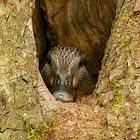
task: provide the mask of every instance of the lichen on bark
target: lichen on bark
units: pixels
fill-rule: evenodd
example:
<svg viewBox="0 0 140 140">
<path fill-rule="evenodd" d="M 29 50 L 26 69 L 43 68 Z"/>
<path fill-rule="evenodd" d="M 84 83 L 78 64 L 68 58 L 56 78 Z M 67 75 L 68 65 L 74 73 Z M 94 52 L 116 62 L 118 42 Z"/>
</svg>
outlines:
<svg viewBox="0 0 140 140">
<path fill-rule="evenodd" d="M 140 54 L 139 48 L 140 38 L 140 32 L 139 28 L 140 20 L 139 14 L 137 15 L 134 10 L 135 1 L 128 1 L 126 0 L 121 8 L 121 10 L 116 17 L 114 25 L 111 36 L 107 44 L 107 47 L 104 58 L 102 63 L 103 63 L 95 92 L 97 94 L 100 96 L 100 102 L 107 110 L 107 114 L 108 134 L 107 135 L 116 139 L 140 139 L 139 130 L 140 123 L 139 119 L 140 109 L 139 111 L 140 89 L 140 74 L 139 76 L 140 70 L 139 64 L 140 56 L 139 58 L 138 53 Z"/>
<path fill-rule="evenodd" d="M 5 140 L 11 140 L 15 139 L 26 140 L 26 127 L 27 122 L 31 124 L 36 128 L 40 126 L 41 118 L 41 110 L 40 105 L 38 102 L 36 86 L 37 84 L 37 75 L 38 71 L 36 55 L 36 51 L 33 34 L 31 17 L 32 15 L 32 10 L 34 5 L 34 1 L 22 0 L 24 1 L 5 1 L 0 3 L 0 139 Z"/>
<path fill-rule="evenodd" d="M 133 11 L 135 0 L 125 0 L 119 9 L 115 20 L 110 39 L 109 39 L 102 64 L 102 68 L 99 77 L 93 96 L 87 96 L 82 99 L 80 103 L 62 103 L 51 97 L 47 98 L 50 94 L 44 93 L 42 89 L 41 94 L 37 92 L 38 69 L 36 56 L 36 52 L 33 35 L 31 18 L 32 14 L 32 8 L 34 5 L 34 1 L 25 0 L 21 1 L 8 1 L 0 4 L 1 11 L 0 12 L 0 90 L 0 139 L 4 140 L 23 139 L 47 139 L 51 140 L 64 139 L 71 139 L 88 140 L 95 139 L 99 140 L 106 139 L 140 139 L 140 119 L 139 103 L 140 97 L 140 63 L 139 54 L 140 32 L 139 28 L 140 22 L 140 18 L 139 13 Z"/>
</svg>

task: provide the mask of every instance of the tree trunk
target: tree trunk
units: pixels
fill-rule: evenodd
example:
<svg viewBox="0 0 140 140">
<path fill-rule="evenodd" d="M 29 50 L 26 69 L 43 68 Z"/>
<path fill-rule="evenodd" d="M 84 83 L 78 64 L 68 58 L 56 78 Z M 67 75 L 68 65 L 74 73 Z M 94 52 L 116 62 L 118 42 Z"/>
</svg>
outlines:
<svg viewBox="0 0 140 140">
<path fill-rule="evenodd" d="M 129 1 L 125 0 L 123 5 L 117 5 L 120 12 L 116 15 L 115 22 L 111 35 L 107 43 L 107 47 L 105 53 L 99 78 L 94 94 L 98 94 L 98 103 L 102 105 L 104 110 L 106 110 L 106 114 L 105 116 L 107 125 L 105 134 L 107 138 L 116 139 L 140 139 L 140 108 L 139 110 L 140 104 L 140 0 L 134 1 L 133 0 Z"/>
<path fill-rule="evenodd" d="M 37 76 L 38 72 L 36 55 L 36 51 L 33 34 L 31 17 L 32 15 L 32 9 L 34 5 L 34 2 L 29 0 L 24 0 L 22 1 L 6 1 L 0 2 L 0 140 L 22 140 L 31 139 L 35 134 L 36 139 L 42 139 L 42 134 L 40 131 L 43 127 L 45 131 L 45 126 L 42 122 L 43 119 L 41 113 L 41 108 L 38 102 L 37 93 L 36 85 L 37 87 L 37 81 L 38 77 Z"/>
<path fill-rule="evenodd" d="M 81 49 L 86 55 L 87 67 L 88 69 L 93 75 L 97 73 L 100 68 L 100 62 L 102 58 L 104 51 L 105 45 L 110 33 L 110 31 L 115 14 L 115 5 L 114 1 L 110 1 L 90 0 L 73 0 L 67 1 L 65 0 L 57 1 L 41 0 L 40 2 L 41 6 L 40 6 L 45 16 L 45 26 L 47 27 L 46 32 L 47 43 L 47 48 L 49 47 L 53 47 L 57 45 L 67 45 L 76 47 Z M 38 19 L 34 19 L 34 23 L 39 22 L 40 22 L 39 18 L 35 17 Z M 36 9 L 38 8 L 38 4 L 36 4 Z M 37 35 L 39 31 L 35 30 Z M 38 26 L 40 27 L 42 23 L 41 22 Z M 41 43 L 40 46 L 44 46 Z M 39 40 L 39 37 L 36 38 Z M 91 67 L 92 65 L 94 69 Z M 36 26 L 37 28 L 37 23 Z"/>
<path fill-rule="evenodd" d="M 5 140 L 23 139 L 52 140 L 72 139 L 73 140 L 92 140 L 113 139 L 117 140 L 130 139 L 140 139 L 140 79 L 140 31 L 140 5 L 139 0 L 123 0 L 119 1 L 93 0 L 78 0 L 64 1 L 41 0 L 40 6 L 43 13 L 38 16 L 34 13 L 33 18 L 35 39 L 38 46 L 38 56 L 42 58 L 45 43 L 48 47 L 52 47 L 58 44 L 68 44 L 82 49 L 87 54 L 88 68 L 93 74 L 98 72 L 101 64 L 100 62 L 103 55 L 105 46 L 107 46 L 105 52 L 102 62 L 102 65 L 97 84 L 92 96 L 85 96 L 80 103 L 63 103 L 55 100 L 43 85 L 38 72 L 36 52 L 33 35 L 31 18 L 34 5 L 34 1 L 23 0 L 22 2 L 17 1 L 13 2 L 3 1 L 0 5 L 0 112 L 0 139 Z M 117 7 L 116 11 L 116 15 L 110 36 L 110 31 L 115 14 L 115 7 Z M 45 19 L 36 20 L 45 14 Z M 45 32 L 38 26 L 44 26 Z M 48 40 L 43 44 L 41 41 Z M 43 34 L 43 39 L 39 36 Z M 37 81 L 39 77 L 39 83 Z"/>
</svg>

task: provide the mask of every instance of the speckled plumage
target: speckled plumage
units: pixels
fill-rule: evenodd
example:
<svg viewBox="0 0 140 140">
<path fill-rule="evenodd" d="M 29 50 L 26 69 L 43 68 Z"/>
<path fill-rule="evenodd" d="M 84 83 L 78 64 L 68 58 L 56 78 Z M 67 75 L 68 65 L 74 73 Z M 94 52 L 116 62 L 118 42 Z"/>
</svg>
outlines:
<svg viewBox="0 0 140 140">
<path fill-rule="evenodd" d="M 89 94 L 92 92 L 93 88 L 93 86 L 92 79 L 85 66 L 85 57 L 84 53 L 77 48 L 72 47 L 68 46 L 57 46 L 59 47 L 55 47 L 50 50 L 41 69 L 41 73 L 47 87 L 51 89 L 49 90 L 52 91 L 51 86 L 53 85 L 54 81 L 56 75 L 69 75 L 69 76 L 72 81 L 71 87 L 72 86 L 74 91 L 73 93 L 74 95 L 72 96 L 77 96 L 83 94 Z"/>
<path fill-rule="evenodd" d="M 70 72 L 76 62 L 77 60 L 78 62 L 81 58 L 81 61 L 84 60 L 84 56 L 85 57 L 83 52 L 82 52 L 78 49 L 73 47 L 63 46 L 57 46 L 59 47 L 55 47 L 49 51 L 48 56 L 51 59 L 55 61 L 55 63 L 57 66 L 58 71 L 62 71 L 66 70 L 68 72 L 69 70 Z"/>
</svg>

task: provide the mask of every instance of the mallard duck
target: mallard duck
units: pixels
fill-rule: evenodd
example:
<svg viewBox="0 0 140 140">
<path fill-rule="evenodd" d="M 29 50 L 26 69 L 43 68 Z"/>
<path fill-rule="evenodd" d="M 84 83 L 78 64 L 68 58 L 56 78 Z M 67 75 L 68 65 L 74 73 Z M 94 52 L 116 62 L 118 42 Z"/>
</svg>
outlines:
<svg viewBox="0 0 140 140">
<path fill-rule="evenodd" d="M 83 52 L 79 49 L 74 47 L 66 46 L 59 46 L 55 47 L 50 50 L 45 58 L 40 70 L 41 72 L 41 74 L 46 85 L 50 91 L 57 100 L 60 100 L 65 102 L 74 101 L 80 96 L 86 94 L 91 94 L 93 89 L 93 83 L 91 76 L 87 70 L 86 67 L 85 56 Z"/>
</svg>

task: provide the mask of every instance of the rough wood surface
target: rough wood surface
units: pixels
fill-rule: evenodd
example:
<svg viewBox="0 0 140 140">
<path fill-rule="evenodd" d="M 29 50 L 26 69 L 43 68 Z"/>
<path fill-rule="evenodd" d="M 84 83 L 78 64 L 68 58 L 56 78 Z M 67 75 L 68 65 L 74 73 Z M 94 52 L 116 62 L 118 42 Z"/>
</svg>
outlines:
<svg viewBox="0 0 140 140">
<path fill-rule="evenodd" d="M 140 139 L 140 133 L 139 129 L 140 117 L 140 93 L 139 95 L 140 87 L 140 52 L 139 48 L 140 40 L 140 14 L 135 0 L 125 0 L 123 4 L 120 8 L 120 12 L 117 12 L 117 16 L 115 20 L 110 39 L 107 44 L 107 48 L 105 53 L 99 78 L 94 94 L 99 95 L 94 97 L 88 96 L 79 103 L 62 103 L 54 100 L 54 99 L 49 93 L 49 97 L 53 100 L 48 100 L 43 92 L 38 96 L 37 90 L 41 90 L 44 88 L 38 89 L 37 86 L 38 75 L 35 46 L 33 36 L 31 20 L 33 2 L 26 0 L 22 1 L 16 1 L 4 3 L 0 3 L 0 84 L 0 139 L 5 140 L 23 140 L 27 139 L 48 140 L 62 140 L 66 139 L 79 140 L 91 140 L 114 139 L 118 140 L 125 139 L 132 139 L 136 140 Z M 50 8 L 48 12 L 54 12 L 55 14 L 54 19 L 59 21 L 65 17 L 58 16 L 56 11 L 65 12 L 63 4 L 68 6 L 72 2 L 77 6 L 77 1 L 61 1 L 47 1 L 52 3 L 47 4 Z M 81 28 L 85 31 L 91 32 L 80 21 L 80 12 L 79 14 L 78 23 L 82 24 L 79 29 L 79 24 L 75 24 L 77 29 L 75 34 L 69 34 L 70 38 L 74 43 L 76 36 L 81 35 Z M 83 5 L 78 8 L 86 6 L 85 2 L 89 3 L 89 1 L 78 1 Z M 64 40 L 59 38 L 60 43 L 66 43 L 67 37 Z M 59 3 L 56 7 L 51 7 L 51 5 L 56 2 Z M 79 41 L 85 40 L 85 36 L 82 35 Z M 98 2 L 94 0 L 96 8 Z M 103 0 L 100 4 L 108 2 Z M 88 45 L 87 41 L 84 45 Z M 60 4 L 62 6 L 60 9 L 59 5 Z M 41 84 L 38 81 L 38 86 Z M 46 94 L 48 92 L 45 88 Z M 70 5 L 69 10 L 72 8 Z M 72 15 L 71 16 L 76 20 Z"/>
<path fill-rule="evenodd" d="M 92 74 L 95 74 L 100 68 L 100 62 L 104 52 L 105 45 L 110 33 L 110 27 L 111 29 L 113 19 L 115 15 L 115 6 L 114 1 L 102 0 L 68 0 L 70 1 L 64 0 L 42 0 L 41 3 L 41 7 L 44 12 L 47 26 L 46 33 L 49 43 L 49 45 L 47 41 L 47 47 L 53 47 L 59 44 L 60 45 L 70 45 L 79 48 L 84 52 L 85 52 L 87 61 L 87 67 Z"/>
<path fill-rule="evenodd" d="M 33 14 L 32 18 L 33 22 L 33 28 L 35 40 L 37 49 L 37 56 L 39 59 L 39 61 L 42 61 L 43 60 L 43 56 L 45 55 L 47 40 L 46 35 L 45 24 L 44 26 L 42 16 L 43 12 L 40 7 L 40 2 L 41 1 L 37 0 L 35 2 L 35 8 L 33 10 Z"/>
<path fill-rule="evenodd" d="M 135 9 L 138 4 L 138 1 L 130 0 L 132 1 L 125 0 L 123 4 L 119 7 L 120 11 L 116 17 L 115 23 L 112 32 L 111 36 L 107 44 L 107 47 L 103 61 L 103 63 L 95 92 L 99 97 L 99 101 L 106 111 L 107 133 L 108 137 L 115 139 L 133 139 L 137 140 L 140 139 L 140 135 L 139 131 L 140 125 L 140 108 L 139 110 L 140 104 L 140 11 Z"/>
<path fill-rule="evenodd" d="M 140 13 L 135 11 L 135 6 L 138 4 L 133 0 L 126 0 L 120 5 L 122 6 L 118 5 L 117 15 L 114 22 L 114 27 L 113 25 L 111 36 L 107 44 L 107 47 L 103 61 L 98 83 L 94 92 L 95 97 L 86 97 L 81 104 L 77 104 L 73 103 L 65 104 L 59 104 L 58 109 L 56 114 L 50 118 L 49 115 L 46 115 L 46 119 L 51 121 L 51 128 L 49 132 L 46 137 L 51 140 L 63 139 L 84 140 L 88 140 L 95 139 L 93 140 L 112 139 L 120 140 L 123 139 L 140 139 L 139 129 L 140 123 L 140 109 L 139 111 L 140 103 L 140 60 L 140 53 L 139 49 L 140 39 Z M 54 8 L 53 6 L 49 12 L 52 13 Z M 54 111 L 54 109 L 50 109 L 49 113 Z M 51 7 L 50 3 L 46 4 Z M 59 12 L 64 12 L 62 7 L 62 10 Z M 56 18 L 60 18 L 56 14 Z"/>
<path fill-rule="evenodd" d="M 22 1 L 8 1 L 0 2 L 0 140 L 25 140 L 30 138 L 31 129 L 39 129 L 41 120 L 41 110 L 40 105 L 38 102 L 36 86 L 37 86 L 37 68 L 36 49 L 34 41 L 32 26 L 32 18 L 31 20 L 32 13 L 32 9 L 34 5 L 34 2 L 29 0 L 24 0 Z M 36 138 L 40 138 L 37 135 Z"/>
</svg>

